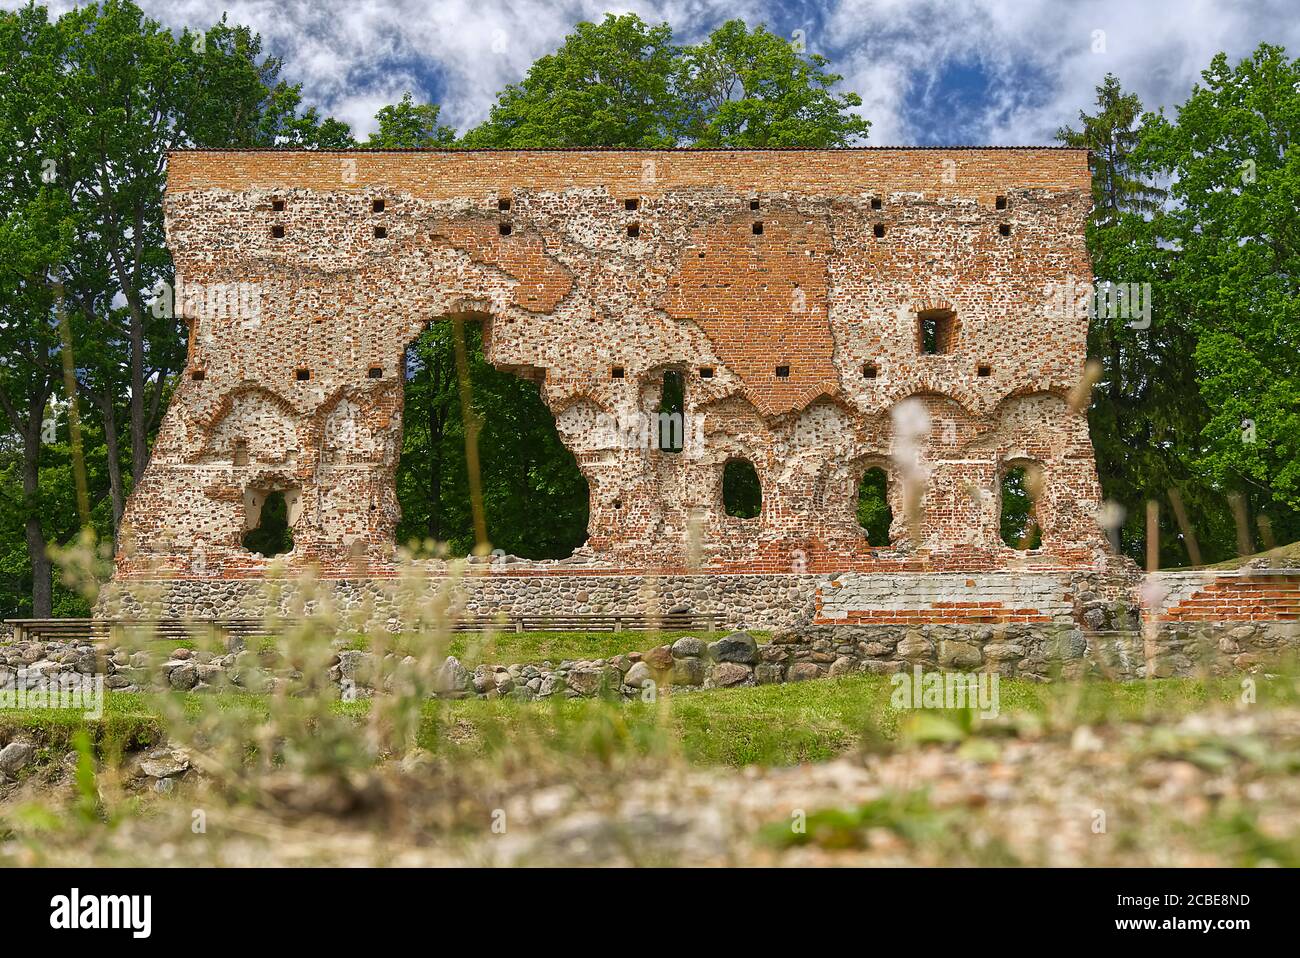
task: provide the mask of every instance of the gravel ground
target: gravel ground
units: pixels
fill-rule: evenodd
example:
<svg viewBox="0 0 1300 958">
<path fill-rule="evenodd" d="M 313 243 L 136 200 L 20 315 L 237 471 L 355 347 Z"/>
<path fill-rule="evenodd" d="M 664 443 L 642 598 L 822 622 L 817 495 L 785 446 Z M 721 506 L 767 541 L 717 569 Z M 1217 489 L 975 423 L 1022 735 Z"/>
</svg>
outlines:
<svg viewBox="0 0 1300 958">
<path fill-rule="evenodd" d="M 676 761 L 637 764 L 614 772 L 541 776 L 530 774 L 465 786 L 454 797 L 436 790 L 437 768 L 389 770 L 383 824 L 364 814 L 268 811 L 204 802 L 192 781 L 165 795 L 148 794 L 144 814 L 124 817 L 109 828 L 32 831 L 19 824 L 0 844 L 0 864 L 451 865 L 1050 865 L 1299 865 L 1300 848 L 1300 709 L 1244 707 L 1241 711 L 1205 711 L 1168 724 L 1122 723 L 1057 732 L 1007 726 L 957 741 L 909 744 L 793 768 L 698 768 Z M 18 822 L 31 789 L 12 791 L 0 804 L 6 825 Z M 427 811 L 454 808 L 455 829 L 431 826 Z M 194 832 L 195 810 L 204 812 L 205 830 Z M 394 814 L 392 796 L 404 796 Z"/>
</svg>

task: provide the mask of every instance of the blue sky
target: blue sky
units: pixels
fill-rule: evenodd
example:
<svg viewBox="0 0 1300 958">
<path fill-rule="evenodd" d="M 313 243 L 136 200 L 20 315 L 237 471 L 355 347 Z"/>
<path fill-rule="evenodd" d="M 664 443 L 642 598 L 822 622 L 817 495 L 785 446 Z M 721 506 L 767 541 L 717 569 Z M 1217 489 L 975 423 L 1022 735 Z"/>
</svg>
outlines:
<svg viewBox="0 0 1300 958">
<path fill-rule="evenodd" d="M 862 113 L 874 124 L 867 142 L 874 145 L 1031 144 L 1051 142 L 1054 131 L 1093 103 L 1093 88 L 1110 70 L 1150 108 L 1177 106 L 1217 50 L 1241 59 L 1263 40 L 1286 46 L 1292 56 L 1300 56 L 1300 17 L 1294 0 L 806 0 L 781 4 L 759 0 L 670 0 L 613 4 L 590 0 L 137 0 L 148 13 L 171 27 L 203 28 L 224 12 L 262 33 L 267 49 L 285 59 L 285 76 L 302 84 L 306 101 L 349 123 L 362 138 L 373 128 L 374 111 L 410 90 L 417 99 L 442 103 L 444 120 L 463 130 L 482 120 L 500 88 L 521 78 L 535 58 L 554 50 L 577 21 L 601 19 L 606 12 L 635 12 L 649 22 L 669 21 L 679 42 L 696 41 L 725 20 L 735 16 L 791 38 L 799 30 L 809 49 L 830 58 L 844 88 L 863 96 Z M 72 4 L 51 2 L 56 13 Z"/>
</svg>

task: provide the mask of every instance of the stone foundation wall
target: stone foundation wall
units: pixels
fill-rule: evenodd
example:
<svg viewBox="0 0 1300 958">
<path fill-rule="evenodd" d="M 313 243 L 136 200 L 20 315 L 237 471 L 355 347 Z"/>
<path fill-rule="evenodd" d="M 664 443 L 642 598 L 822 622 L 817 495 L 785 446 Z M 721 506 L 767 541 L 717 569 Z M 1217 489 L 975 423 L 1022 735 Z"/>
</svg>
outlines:
<svg viewBox="0 0 1300 958">
<path fill-rule="evenodd" d="M 1214 570 L 1163 573 L 1152 579 L 1143 597 L 1145 615 L 1158 621 L 1181 622 L 1216 621 L 1224 622 L 1281 621 L 1300 621 L 1300 568 L 1248 568 L 1230 573 Z"/>
<path fill-rule="evenodd" d="M 1035 623 L 903 627 L 893 625 L 807 626 L 782 632 L 762 645 L 744 631 L 710 642 L 685 636 L 672 643 L 602 659 L 478 665 L 472 672 L 451 656 L 439 668 L 433 687 L 440 698 L 509 697 L 525 701 L 549 697 L 644 696 L 652 687 L 725 688 L 870 674 L 884 675 L 913 670 L 987 672 L 1030 681 L 1089 678 L 1125 681 L 1153 678 L 1220 676 L 1253 671 L 1294 659 L 1300 646 L 1300 623 L 1174 623 L 1142 631 L 1086 633 L 1075 628 Z M 156 651 L 101 650 L 86 642 L 30 642 L 0 644 L 0 688 L 39 678 L 55 684 L 64 675 L 104 675 L 106 689 L 129 692 L 160 690 L 201 693 L 224 690 L 267 692 L 289 679 L 293 671 L 271 653 L 235 648 L 225 653 L 160 646 Z M 328 674 L 342 696 L 368 698 L 383 684 L 374 676 L 392 673 L 397 661 L 378 662 L 371 652 L 340 648 Z"/>
<path fill-rule="evenodd" d="M 812 621 L 818 577 L 807 575 L 520 575 L 484 573 L 460 577 L 429 578 L 418 581 L 375 579 L 323 581 L 307 590 L 283 583 L 279 587 L 257 580 L 174 580 L 163 582 L 117 582 L 105 589 L 95 612 L 100 618 L 203 619 L 292 614 L 303 605 L 308 611 L 327 601 L 346 616 L 355 616 L 359 624 L 402 631 L 419 611 L 438 605 L 469 616 L 618 615 L 640 616 L 682 611 L 716 618 L 717 628 L 784 628 Z M 304 599 L 305 591 L 314 592 L 316 599 Z"/>
<path fill-rule="evenodd" d="M 326 580 L 309 588 L 251 580 L 190 579 L 150 582 L 115 582 L 102 594 L 96 615 L 108 618 L 229 618 L 293 613 L 301 606 L 311 609 L 323 600 L 372 627 L 401 631 L 430 604 L 472 616 L 648 615 L 684 612 L 715 619 L 718 628 L 773 630 L 811 624 L 1040 623 L 1075 624 L 1094 630 L 1136 626 L 1136 620 L 1124 611 L 1132 602 L 1133 583 L 1128 578 L 1090 572 L 1053 570 L 976 574 L 721 574 L 667 575 L 532 574 L 479 570 L 457 578 Z M 310 590 L 319 598 L 305 599 Z"/>
</svg>

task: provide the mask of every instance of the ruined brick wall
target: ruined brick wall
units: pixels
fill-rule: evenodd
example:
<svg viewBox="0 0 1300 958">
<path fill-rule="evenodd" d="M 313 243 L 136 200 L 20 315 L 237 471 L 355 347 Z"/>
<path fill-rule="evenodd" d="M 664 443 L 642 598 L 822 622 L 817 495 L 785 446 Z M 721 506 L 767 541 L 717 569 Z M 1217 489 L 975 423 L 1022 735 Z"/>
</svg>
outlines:
<svg viewBox="0 0 1300 958">
<path fill-rule="evenodd" d="M 1087 319 L 1052 309 L 1050 285 L 1092 281 L 1083 230 L 1091 199 L 1085 151 L 1038 148 L 820 151 L 182 152 L 170 156 L 165 227 L 177 270 L 177 306 L 190 325 L 189 357 L 145 474 L 127 504 L 117 578 L 220 579 L 261 576 L 268 562 L 240 545 L 267 493 L 285 491 L 296 538 L 289 565 L 318 565 L 325 576 L 391 575 L 398 508 L 393 481 L 401 435 L 404 352 L 428 325 L 459 314 L 483 321 L 489 361 L 536 381 L 591 489 L 589 539 L 569 561 L 529 564 L 540 571 L 907 572 L 1082 568 L 1103 561 L 1106 546 L 1095 520 L 1099 491 L 1085 416 L 1066 402 L 1084 364 Z M 1018 462 L 1041 464 L 1045 483 L 1036 507 L 1044 544 L 1026 555 L 1004 545 L 998 534 L 1000 476 Z M 659 451 L 636 426 L 655 414 L 665 371 L 679 372 L 685 383 L 685 440 L 681 453 Z M 857 483 L 872 465 L 888 470 L 894 522 L 889 543 L 868 543 L 855 518 Z M 733 457 L 752 461 L 763 486 L 762 515 L 744 520 L 723 514 L 721 476 Z M 904 521 L 897 412 L 909 400 L 925 411 L 903 418 L 920 431 L 910 466 L 924 491 L 917 525 Z M 943 352 L 927 356 L 919 329 L 921 314 L 944 316 Z"/>
</svg>

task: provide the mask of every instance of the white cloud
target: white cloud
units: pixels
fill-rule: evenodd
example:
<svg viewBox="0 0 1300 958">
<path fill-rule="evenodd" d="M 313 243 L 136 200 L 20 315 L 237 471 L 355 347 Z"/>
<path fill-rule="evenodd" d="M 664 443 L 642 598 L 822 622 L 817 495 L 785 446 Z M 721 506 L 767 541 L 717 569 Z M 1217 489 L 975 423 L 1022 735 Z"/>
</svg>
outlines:
<svg viewBox="0 0 1300 958">
<path fill-rule="evenodd" d="M 844 1 L 836 4 L 827 24 L 848 86 L 864 93 L 884 72 L 895 79 L 886 82 L 878 103 L 891 114 L 866 112 L 877 123 L 871 141 L 913 142 L 926 119 L 923 109 L 910 115 L 903 109 L 907 91 L 923 91 L 953 62 L 976 63 L 992 78 L 981 106 L 961 122 L 961 132 L 974 129 L 980 143 L 1049 143 L 1057 126 L 1074 121 L 1079 110 L 1092 105 L 1095 86 L 1111 71 L 1150 108 L 1180 104 L 1216 51 L 1225 50 L 1233 60 L 1245 56 L 1264 39 L 1287 46 L 1294 53 L 1300 46 L 1300 22 L 1284 0 L 1184 0 L 1053 2 L 1046 0 L 956 0 L 952 2 Z"/>
<path fill-rule="evenodd" d="M 318 3 L 263 0 L 140 0 L 145 11 L 171 27 L 205 27 L 226 10 L 232 22 L 247 24 L 263 35 L 266 49 L 284 58 L 286 79 L 302 83 L 306 101 L 349 123 L 360 138 L 372 131 L 374 111 L 409 91 L 427 97 L 428 78 L 436 76 L 444 120 L 463 130 L 483 119 L 500 89 L 521 78 L 534 59 L 555 49 L 578 20 L 600 20 L 606 12 L 635 12 L 649 22 L 670 21 L 680 42 L 695 41 L 726 18 L 739 17 L 753 24 L 764 20 L 784 34 L 804 29 L 811 49 L 831 57 L 833 70 L 846 75 L 842 88 L 860 93 L 874 144 L 906 144 L 934 138 L 996 144 L 1049 142 L 1056 128 L 1092 103 L 1094 86 L 1110 70 L 1150 108 L 1180 103 L 1217 50 L 1239 59 L 1265 39 L 1300 50 L 1300 24 L 1290 0 L 1081 0 L 829 0 L 801 5 L 796 14 L 778 0 L 644 0 L 613 6 L 594 0 L 332 0 Z M 940 81 L 953 65 L 977 68 L 988 80 L 987 88 L 957 111 L 944 98 Z M 1094 30 L 1105 31 L 1105 52 L 1092 52 Z M 54 12 L 70 4 L 51 3 Z"/>
</svg>

